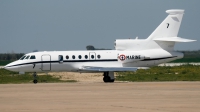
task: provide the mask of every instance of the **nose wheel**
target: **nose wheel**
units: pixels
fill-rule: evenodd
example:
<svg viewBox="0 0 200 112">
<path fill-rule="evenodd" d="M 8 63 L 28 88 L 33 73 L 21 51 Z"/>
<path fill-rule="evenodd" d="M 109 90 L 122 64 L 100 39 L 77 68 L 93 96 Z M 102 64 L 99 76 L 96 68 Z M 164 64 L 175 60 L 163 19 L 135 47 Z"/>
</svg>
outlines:
<svg viewBox="0 0 200 112">
<path fill-rule="evenodd" d="M 37 84 L 38 81 L 35 79 L 33 81 L 34 84 Z"/>
<path fill-rule="evenodd" d="M 37 73 L 35 71 L 33 74 L 34 79 L 33 82 L 35 84 L 37 84 L 38 80 L 37 79 Z"/>
</svg>

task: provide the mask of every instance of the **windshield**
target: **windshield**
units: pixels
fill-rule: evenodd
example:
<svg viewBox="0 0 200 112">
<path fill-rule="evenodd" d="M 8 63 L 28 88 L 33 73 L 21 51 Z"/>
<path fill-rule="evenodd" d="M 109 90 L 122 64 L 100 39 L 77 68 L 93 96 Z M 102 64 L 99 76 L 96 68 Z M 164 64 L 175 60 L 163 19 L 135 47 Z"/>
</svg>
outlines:
<svg viewBox="0 0 200 112">
<path fill-rule="evenodd" d="M 30 56 L 29 55 L 24 59 L 29 59 Z"/>
<path fill-rule="evenodd" d="M 23 60 L 26 56 L 25 54 L 24 56 L 23 56 L 18 60 Z"/>
</svg>

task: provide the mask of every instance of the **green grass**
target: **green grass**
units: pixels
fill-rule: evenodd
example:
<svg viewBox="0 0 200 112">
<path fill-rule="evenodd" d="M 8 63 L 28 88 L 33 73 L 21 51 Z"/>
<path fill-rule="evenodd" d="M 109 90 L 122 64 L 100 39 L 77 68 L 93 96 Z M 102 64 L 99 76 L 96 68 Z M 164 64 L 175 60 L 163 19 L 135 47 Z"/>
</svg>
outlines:
<svg viewBox="0 0 200 112">
<path fill-rule="evenodd" d="M 13 61 L 1 60 L 0 61 L 0 66 L 4 66 L 12 62 Z"/>
<path fill-rule="evenodd" d="M 0 84 L 5 84 L 10 83 L 14 84 L 23 83 L 32 83 L 33 79 L 33 77 L 31 73 L 27 73 L 22 75 L 19 75 L 18 72 L 14 72 L 3 69 L 0 69 Z M 64 82 L 76 82 L 76 80 L 68 80 L 64 81 L 59 79 L 59 78 L 54 77 L 50 75 L 41 75 L 37 77 L 38 79 L 38 83 L 49 83 Z"/>
<path fill-rule="evenodd" d="M 189 57 L 187 58 L 183 57 L 185 58 L 175 60 L 169 63 L 187 63 L 196 62 L 200 62 L 200 57 L 195 57 L 191 58 Z"/>
<path fill-rule="evenodd" d="M 157 67 L 152 67 L 151 69 L 143 70 L 142 69 L 138 70 L 135 72 L 120 72 L 116 73 L 119 75 L 116 78 L 116 80 L 123 81 L 131 81 L 142 82 L 159 81 L 200 81 L 200 66 L 188 65 L 181 65 L 183 66 L 169 67 L 161 67 L 155 66 Z"/>
<path fill-rule="evenodd" d="M 133 81 L 140 82 L 161 81 L 200 81 L 200 66 L 198 65 L 181 65 L 183 66 L 168 67 L 164 67 L 166 66 L 160 67 L 156 66 L 146 70 L 142 69 L 138 70 L 135 72 L 117 72 L 116 80 L 121 81 L 130 81 L 135 82 Z M 33 78 L 32 73 L 27 73 L 23 75 L 20 75 L 16 72 L 12 72 L 4 69 L 0 69 L 0 84 L 15 83 L 32 83 Z M 72 80 L 64 81 L 59 79 L 62 77 L 57 78 L 50 75 L 42 75 L 38 76 L 38 82 L 41 83 L 47 83 L 66 82 L 76 82 L 76 80 Z"/>
</svg>

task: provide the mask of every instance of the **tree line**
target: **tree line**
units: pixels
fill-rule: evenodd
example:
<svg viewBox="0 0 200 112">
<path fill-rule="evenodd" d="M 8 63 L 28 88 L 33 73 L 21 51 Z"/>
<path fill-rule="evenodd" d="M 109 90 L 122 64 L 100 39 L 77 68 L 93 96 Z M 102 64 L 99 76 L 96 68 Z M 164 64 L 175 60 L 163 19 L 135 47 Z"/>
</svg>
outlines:
<svg viewBox="0 0 200 112">
<path fill-rule="evenodd" d="M 197 51 L 178 51 L 183 53 L 185 58 L 193 58 L 200 57 L 200 50 L 195 50 Z"/>
<path fill-rule="evenodd" d="M 25 54 L 23 53 L 0 53 L 0 60 L 3 61 L 14 61 L 19 59 Z"/>
<path fill-rule="evenodd" d="M 110 50 L 112 49 L 100 48 L 96 48 L 92 45 L 89 45 L 85 47 L 87 48 L 85 49 L 90 50 Z"/>
<path fill-rule="evenodd" d="M 19 59 L 26 53 L 18 53 L 12 52 L 10 53 L 0 53 L 0 62 L 7 61 L 9 61 L 9 62 L 6 63 L 8 63 L 11 61 L 14 61 Z M 109 50 L 111 49 L 97 48 L 93 47 L 95 46 L 89 45 L 85 47 L 87 48 L 85 49 L 90 50 Z M 33 50 L 33 52 L 38 52 L 38 50 Z"/>
</svg>

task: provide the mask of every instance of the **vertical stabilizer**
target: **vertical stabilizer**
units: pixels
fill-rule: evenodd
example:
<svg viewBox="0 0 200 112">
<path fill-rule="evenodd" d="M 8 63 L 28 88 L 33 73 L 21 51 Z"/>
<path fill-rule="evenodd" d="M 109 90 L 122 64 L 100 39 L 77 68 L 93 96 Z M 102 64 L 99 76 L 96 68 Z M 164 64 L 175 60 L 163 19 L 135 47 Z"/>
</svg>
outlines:
<svg viewBox="0 0 200 112">
<path fill-rule="evenodd" d="M 148 39 L 152 39 L 151 40 L 160 38 L 165 37 L 177 37 L 179 30 L 182 19 L 184 12 L 184 10 L 176 9 L 171 9 L 173 10 L 168 10 L 165 12 L 169 14 L 165 19 L 154 31 L 148 38 Z"/>
</svg>

